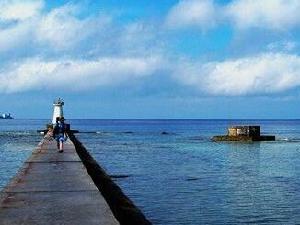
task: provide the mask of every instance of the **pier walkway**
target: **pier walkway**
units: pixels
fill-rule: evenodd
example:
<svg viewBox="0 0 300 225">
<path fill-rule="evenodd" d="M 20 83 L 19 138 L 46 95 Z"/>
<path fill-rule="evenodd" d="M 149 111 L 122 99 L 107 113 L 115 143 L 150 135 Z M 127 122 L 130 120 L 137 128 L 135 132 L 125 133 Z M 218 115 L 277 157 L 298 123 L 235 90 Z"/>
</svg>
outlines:
<svg viewBox="0 0 300 225">
<path fill-rule="evenodd" d="M 64 153 L 57 153 L 56 141 L 48 137 L 45 137 L 31 155 L 19 172 L 4 189 L 0 194 L 0 225 L 19 225 L 36 224 L 43 225 L 47 224 L 60 225 L 85 225 L 91 225 L 95 224 L 100 225 L 114 225 L 119 224 L 113 215 L 109 207 L 89 176 L 82 162 L 78 156 L 71 141 L 66 141 Z"/>
</svg>

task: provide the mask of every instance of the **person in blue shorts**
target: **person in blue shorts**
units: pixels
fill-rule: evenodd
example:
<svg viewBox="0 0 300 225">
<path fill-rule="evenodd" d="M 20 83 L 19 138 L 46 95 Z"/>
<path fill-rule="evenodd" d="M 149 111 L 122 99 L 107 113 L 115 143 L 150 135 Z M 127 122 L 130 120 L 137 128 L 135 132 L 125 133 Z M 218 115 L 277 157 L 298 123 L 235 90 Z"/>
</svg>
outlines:
<svg viewBox="0 0 300 225">
<path fill-rule="evenodd" d="M 65 140 L 66 142 L 66 132 L 64 120 L 64 117 L 57 117 L 56 119 L 56 123 L 53 131 L 53 135 L 57 142 L 57 148 L 58 148 L 60 153 L 64 152 L 63 151 L 64 143 Z"/>
</svg>

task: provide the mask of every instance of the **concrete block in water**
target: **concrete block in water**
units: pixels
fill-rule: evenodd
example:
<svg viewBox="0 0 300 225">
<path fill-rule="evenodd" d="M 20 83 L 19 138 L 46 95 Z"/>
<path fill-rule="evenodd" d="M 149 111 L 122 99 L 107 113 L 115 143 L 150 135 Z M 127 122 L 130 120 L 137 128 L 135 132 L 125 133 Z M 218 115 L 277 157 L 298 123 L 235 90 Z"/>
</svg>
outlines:
<svg viewBox="0 0 300 225">
<path fill-rule="evenodd" d="M 263 135 L 263 137 L 260 132 L 260 126 L 233 126 L 228 128 L 228 132 L 227 135 L 214 136 L 212 139 L 214 141 L 238 141 L 242 142 L 257 141 L 275 141 L 275 136 L 267 136 Z"/>
</svg>

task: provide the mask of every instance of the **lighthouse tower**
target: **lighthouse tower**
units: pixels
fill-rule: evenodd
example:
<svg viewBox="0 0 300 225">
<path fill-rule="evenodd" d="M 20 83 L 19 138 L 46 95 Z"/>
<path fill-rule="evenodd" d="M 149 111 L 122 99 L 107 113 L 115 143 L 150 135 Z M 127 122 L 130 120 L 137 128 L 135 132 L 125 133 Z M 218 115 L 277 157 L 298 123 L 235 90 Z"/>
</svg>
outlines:
<svg viewBox="0 0 300 225">
<path fill-rule="evenodd" d="M 54 107 L 53 114 L 52 124 L 56 124 L 56 118 L 59 117 L 63 117 L 63 107 L 64 103 L 62 99 L 60 98 L 57 99 L 59 100 L 55 100 L 53 104 Z"/>
</svg>

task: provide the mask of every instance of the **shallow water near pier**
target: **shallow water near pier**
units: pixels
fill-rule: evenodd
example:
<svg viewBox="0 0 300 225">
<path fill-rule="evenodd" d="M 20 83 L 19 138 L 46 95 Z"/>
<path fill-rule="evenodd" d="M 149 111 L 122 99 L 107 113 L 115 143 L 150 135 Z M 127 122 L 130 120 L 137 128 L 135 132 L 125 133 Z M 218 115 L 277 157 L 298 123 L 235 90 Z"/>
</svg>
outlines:
<svg viewBox="0 0 300 225">
<path fill-rule="evenodd" d="M 100 164 L 113 178 L 124 191 L 154 224 L 249 224 L 296 224 L 300 222 L 300 199 L 299 195 L 300 185 L 300 120 L 170 120 L 70 120 L 72 128 L 91 133 L 81 133 L 77 136 Z M 16 172 L 42 138 L 36 131 L 44 127 L 48 120 L 1 120 L 0 125 L 0 188 L 2 188 Z M 272 142 L 240 143 L 218 143 L 210 141 L 211 136 L 225 133 L 228 125 L 245 124 L 261 125 L 262 133 L 276 135 L 278 141 Z"/>
</svg>

